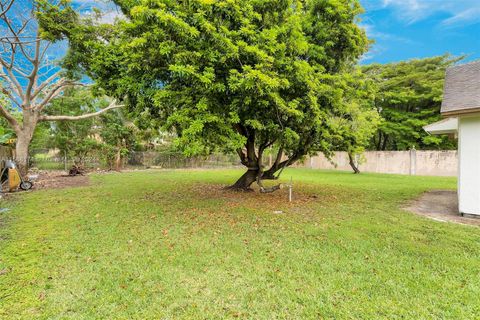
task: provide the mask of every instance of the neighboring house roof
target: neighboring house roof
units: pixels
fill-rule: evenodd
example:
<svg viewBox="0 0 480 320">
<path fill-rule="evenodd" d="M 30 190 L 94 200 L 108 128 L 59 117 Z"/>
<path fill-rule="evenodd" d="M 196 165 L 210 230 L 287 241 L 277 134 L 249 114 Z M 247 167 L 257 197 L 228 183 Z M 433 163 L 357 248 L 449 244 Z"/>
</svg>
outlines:
<svg viewBox="0 0 480 320">
<path fill-rule="evenodd" d="M 441 109 L 441 113 L 446 116 L 453 115 L 477 112 L 480 112 L 480 60 L 470 63 L 447 68 L 444 90 L 444 95 Z"/>
<path fill-rule="evenodd" d="M 457 133 L 458 129 L 458 118 L 448 118 L 442 120 L 423 127 L 423 129 L 427 132 L 431 134 L 439 134 L 437 135 L 446 134 L 450 134 Z"/>
</svg>

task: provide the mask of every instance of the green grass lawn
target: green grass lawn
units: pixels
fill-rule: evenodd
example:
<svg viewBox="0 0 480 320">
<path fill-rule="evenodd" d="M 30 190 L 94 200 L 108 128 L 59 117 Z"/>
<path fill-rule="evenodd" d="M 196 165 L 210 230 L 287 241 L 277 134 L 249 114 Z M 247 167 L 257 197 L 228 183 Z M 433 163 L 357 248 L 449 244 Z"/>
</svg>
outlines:
<svg viewBox="0 0 480 320">
<path fill-rule="evenodd" d="M 242 172 L 237 170 L 185 171 L 150 171 L 92 176 L 92 186 L 69 189 L 41 191 L 22 194 L 4 204 L 13 210 L 0 216 L 0 317 L 7 319 L 206 319 L 233 318 L 266 319 L 315 319 L 324 318 L 347 319 L 478 319 L 480 315 L 480 228 L 437 222 L 404 211 L 399 208 L 408 200 L 429 189 L 455 189 L 455 179 L 366 174 L 290 169 L 284 173 L 285 182 L 293 176 L 296 200 L 290 204 L 286 201 L 286 189 L 274 194 L 229 193 L 220 190 L 221 186 L 233 182 Z"/>
</svg>

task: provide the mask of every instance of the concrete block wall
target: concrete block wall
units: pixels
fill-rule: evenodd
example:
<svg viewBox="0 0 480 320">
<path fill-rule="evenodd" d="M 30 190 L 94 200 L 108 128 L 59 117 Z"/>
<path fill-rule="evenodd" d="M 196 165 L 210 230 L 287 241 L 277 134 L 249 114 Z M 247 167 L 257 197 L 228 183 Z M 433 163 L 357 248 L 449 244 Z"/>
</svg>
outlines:
<svg viewBox="0 0 480 320">
<path fill-rule="evenodd" d="M 457 176 L 458 166 L 458 155 L 457 151 L 422 151 L 413 150 L 409 151 L 370 151 L 366 152 L 358 158 L 360 171 L 364 172 L 381 173 L 413 175 L 440 176 Z M 318 169 L 332 169 L 350 171 L 351 169 L 349 163 L 348 154 L 345 152 L 336 152 L 331 163 L 325 156 L 320 155 L 305 159 L 302 166 L 307 168 Z"/>
</svg>

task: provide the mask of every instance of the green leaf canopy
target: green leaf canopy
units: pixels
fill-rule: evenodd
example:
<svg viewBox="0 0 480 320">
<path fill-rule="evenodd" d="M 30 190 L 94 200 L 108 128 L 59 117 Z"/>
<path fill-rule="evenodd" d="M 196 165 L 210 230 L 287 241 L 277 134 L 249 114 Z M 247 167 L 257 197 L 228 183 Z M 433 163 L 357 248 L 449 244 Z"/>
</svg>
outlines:
<svg viewBox="0 0 480 320">
<path fill-rule="evenodd" d="M 90 21 L 72 24 L 67 34 L 71 44 L 71 52 L 65 64 L 72 69 L 78 66 L 110 94 L 125 100 L 141 119 L 152 119 L 178 134 L 177 145 L 188 155 L 209 153 L 219 149 L 238 152 L 243 164 L 250 168 L 260 168 L 263 151 L 272 145 L 287 157 L 290 164 L 307 154 L 320 151 L 329 154 L 338 139 L 338 117 L 360 114 L 364 111 L 371 112 L 371 106 L 363 103 L 351 103 L 349 83 L 344 78 L 369 45 L 364 30 L 357 25 L 358 17 L 362 10 L 357 0 L 150 0 L 146 1 L 118 0 L 117 4 L 125 16 L 112 25 Z M 277 162 L 271 170 L 277 171 L 281 163 Z"/>
<path fill-rule="evenodd" d="M 452 149 L 456 147 L 455 142 L 445 136 L 431 136 L 424 131 L 423 127 L 441 119 L 440 110 L 442 100 L 445 72 L 448 67 L 453 65 L 461 59 L 445 55 L 431 58 L 419 59 L 382 65 L 374 64 L 362 67 L 365 75 L 376 83 L 377 90 L 375 104 L 384 120 L 380 126 L 372 142 L 371 148 L 377 150 L 406 150 L 414 147 L 418 149 Z"/>
</svg>

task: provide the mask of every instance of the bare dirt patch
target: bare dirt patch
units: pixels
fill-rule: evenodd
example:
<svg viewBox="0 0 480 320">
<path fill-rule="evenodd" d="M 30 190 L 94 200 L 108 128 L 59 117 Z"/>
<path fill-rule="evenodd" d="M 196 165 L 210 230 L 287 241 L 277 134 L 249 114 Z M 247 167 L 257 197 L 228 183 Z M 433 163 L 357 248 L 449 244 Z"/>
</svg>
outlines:
<svg viewBox="0 0 480 320">
<path fill-rule="evenodd" d="M 458 199 L 456 191 L 434 190 L 425 193 L 419 198 L 411 202 L 405 209 L 411 212 L 439 221 L 480 226 L 480 219 L 461 216 L 458 211 Z"/>
<path fill-rule="evenodd" d="M 256 209 L 258 208 L 275 211 L 281 209 L 289 209 L 303 206 L 315 202 L 329 203 L 339 201 L 336 195 L 325 193 L 311 193 L 305 192 L 294 187 L 291 202 L 288 201 L 288 188 L 285 187 L 272 193 L 261 193 L 255 186 L 253 191 L 249 192 L 241 191 L 236 191 L 227 189 L 223 186 L 212 184 L 195 184 L 193 190 L 199 199 L 224 199 L 227 207 L 247 207 Z"/>
<path fill-rule="evenodd" d="M 86 186 L 90 184 L 90 180 L 88 175 L 84 175 L 68 176 L 65 172 L 61 171 L 43 171 L 38 173 L 38 177 L 33 181 L 34 185 L 34 189 L 38 190 L 41 189 L 55 189 L 75 187 Z"/>
</svg>

